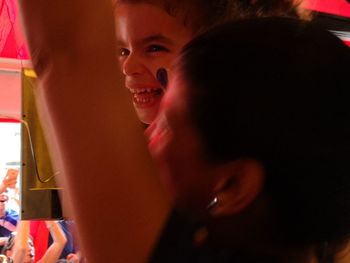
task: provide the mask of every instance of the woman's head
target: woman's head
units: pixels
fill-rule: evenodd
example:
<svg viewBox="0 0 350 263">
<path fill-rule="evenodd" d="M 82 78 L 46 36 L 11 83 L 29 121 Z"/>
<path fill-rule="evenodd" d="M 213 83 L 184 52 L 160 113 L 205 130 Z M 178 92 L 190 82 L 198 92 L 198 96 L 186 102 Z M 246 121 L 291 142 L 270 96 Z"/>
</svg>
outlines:
<svg viewBox="0 0 350 263">
<path fill-rule="evenodd" d="M 350 234 L 350 212 L 348 208 L 350 200 L 349 158 L 350 150 L 350 112 L 346 98 L 346 69 L 350 61 L 349 48 L 333 35 L 308 23 L 287 19 L 274 18 L 238 22 L 217 28 L 197 38 L 185 47 L 178 64 L 176 80 L 172 80 L 162 106 L 162 117 L 154 124 L 150 147 L 165 172 L 172 187 L 177 199 L 181 200 L 184 195 L 192 196 L 190 189 L 202 195 L 200 204 L 216 195 L 220 196 L 219 178 L 227 167 L 242 171 L 239 166 L 244 167 L 248 160 L 255 160 L 254 164 L 261 168 L 260 184 L 252 190 L 255 194 L 236 215 L 243 211 L 262 196 L 267 200 L 270 222 L 276 232 L 290 242 L 309 244 L 338 241 Z M 222 189 L 228 189 L 242 180 L 237 176 L 221 185 Z M 205 185 L 206 189 L 200 189 L 198 184 Z M 219 208 L 228 200 L 222 199 Z"/>
<path fill-rule="evenodd" d="M 13 254 L 13 251 L 15 244 L 17 232 L 12 232 L 4 246 L 2 250 L 2 254 L 6 255 L 7 257 L 11 258 Z M 30 263 L 34 262 L 34 246 L 33 242 L 31 238 L 29 238 L 28 241 L 28 245 L 23 259 L 23 263 Z"/>
<path fill-rule="evenodd" d="M 232 20 L 251 17 L 270 16 L 298 16 L 297 6 L 293 0 L 275 1 L 276 0 L 262 1 L 222 0 L 208 0 L 204 1 L 194 0 L 116 0 L 115 8 L 116 26 L 116 31 L 120 64 L 126 79 L 126 86 L 132 94 L 135 108 L 141 121 L 148 124 L 154 119 L 157 113 L 164 91 L 159 85 L 155 78 L 156 72 L 160 67 L 170 69 L 174 60 L 184 45 L 195 36 L 216 25 Z"/>
</svg>

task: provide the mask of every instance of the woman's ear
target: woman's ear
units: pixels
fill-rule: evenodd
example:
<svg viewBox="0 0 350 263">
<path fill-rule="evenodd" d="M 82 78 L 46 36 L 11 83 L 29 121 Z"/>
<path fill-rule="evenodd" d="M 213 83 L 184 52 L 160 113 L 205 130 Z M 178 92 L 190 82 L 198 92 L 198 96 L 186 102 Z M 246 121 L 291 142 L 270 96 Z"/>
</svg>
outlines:
<svg viewBox="0 0 350 263">
<path fill-rule="evenodd" d="M 263 189 L 265 178 L 265 173 L 262 165 L 257 161 L 253 159 L 240 159 L 225 164 L 219 168 L 217 180 L 216 179 L 214 189 L 215 201 L 215 205 L 212 205 L 209 209 L 210 214 L 215 217 L 227 216 L 239 213 L 248 207 L 257 197 Z"/>
</svg>

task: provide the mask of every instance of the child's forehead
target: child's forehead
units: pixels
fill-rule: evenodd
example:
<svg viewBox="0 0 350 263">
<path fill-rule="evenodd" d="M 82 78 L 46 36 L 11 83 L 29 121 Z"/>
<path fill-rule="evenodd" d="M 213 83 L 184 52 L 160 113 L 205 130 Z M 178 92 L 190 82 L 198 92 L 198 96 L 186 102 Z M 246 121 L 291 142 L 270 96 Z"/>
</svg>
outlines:
<svg viewBox="0 0 350 263">
<path fill-rule="evenodd" d="M 112 0 L 115 6 L 119 4 L 147 4 L 152 5 L 158 7 L 162 9 L 167 13 L 172 16 L 181 16 L 188 12 L 189 10 L 193 11 L 191 7 L 193 7 L 193 0 L 185 0 L 187 1 L 179 0 Z"/>
<path fill-rule="evenodd" d="M 211 20 L 204 11 L 208 9 L 195 5 L 195 0 L 111 0 L 115 2 L 114 7 L 114 11 L 118 13 L 118 8 L 122 5 L 128 5 L 131 9 L 133 5 L 145 5 L 152 6 L 159 10 L 163 11 L 163 14 L 177 20 L 179 24 L 180 24 L 194 35 L 206 24 L 207 20 Z"/>
<path fill-rule="evenodd" d="M 180 40 L 185 37 L 187 42 L 192 36 L 192 32 L 190 28 L 186 27 L 178 17 L 171 16 L 161 9 L 161 8 L 147 4 L 139 4 L 134 6 L 127 4 L 128 5 L 121 4 L 116 9 L 115 13 L 117 36 L 121 39 L 126 40 L 130 38 L 135 39 L 142 38 L 148 38 L 151 36 L 163 36 L 170 39 L 178 39 Z"/>
<path fill-rule="evenodd" d="M 175 6 L 176 2 L 176 1 L 157 0 L 156 0 L 111 0 L 113 1 L 115 5 L 120 4 L 148 4 L 160 7 L 166 9 L 165 7 L 169 4 L 167 3 L 173 3 Z"/>
</svg>

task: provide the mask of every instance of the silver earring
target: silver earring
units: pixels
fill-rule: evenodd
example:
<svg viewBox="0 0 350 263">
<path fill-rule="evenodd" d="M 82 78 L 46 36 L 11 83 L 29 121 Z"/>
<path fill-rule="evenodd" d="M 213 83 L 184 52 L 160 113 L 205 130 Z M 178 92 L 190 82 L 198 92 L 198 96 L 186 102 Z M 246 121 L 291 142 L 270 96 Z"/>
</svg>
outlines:
<svg viewBox="0 0 350 263">
<path fill-rule="evenodd" d="M 210 211 L 214 210 L 217 206 L 218 206 L 219 202 L 217 197 L 214 197 L 211 202 L 207 205 L 207 210 Z"/>
</svg>

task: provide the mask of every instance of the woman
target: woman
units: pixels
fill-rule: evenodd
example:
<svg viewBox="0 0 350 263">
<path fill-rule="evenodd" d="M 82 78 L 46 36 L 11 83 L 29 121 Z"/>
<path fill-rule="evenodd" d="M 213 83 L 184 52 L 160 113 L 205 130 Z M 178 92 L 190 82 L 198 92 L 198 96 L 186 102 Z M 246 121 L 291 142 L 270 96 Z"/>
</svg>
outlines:
<svg viewBox="0 0 350 263">
<path fill-rule="evenodd" d="M 18 227 L 16 234 L 11 236 L 10 237 L 4 247 L 2 252 L 11 262 L 16 263 L 30 263 L 34 262 L 35 251 L 33 242 L 29 234 L 29 221 L 20 221 Z M 36 261 L 39 263 L 54 263 L 58 260 L 61 253 L 67 240 L 65 235 L 57 221 L 46 221 L 47 228 L 48 228 L 53 239 L 53 243 L 49 247 L 40 260 Z"/>
<path fill-rule="evenodd" d="M 158 119 L 148 129 L 150 149 L 160 169 L 160 174 L 166 178 L 179 212 L 196 223 L 197 227 L 188 227 L 186 220 L 174 220 L 161 241 L 153 262 L 295 262 L 302 263 L 319 262 L 333 262 L 337 252 L 346 246 L 350 232 L 350 177 L 349 152 L 350 113 L 346 96 L 346 69 L 350 59 L 350 49 L 330 33 L 311 24 L 294 20 L 273 18 L 243 21 L 229 24 L 210 31 L 194 40 L 185 47 L 177 64 L 175 78 L 170 84 L 164 98 Z M 201 243 L 195 243 L 201 233 Z M 208 234 L 203 237 L 203 226 Z"/>
</svg>

